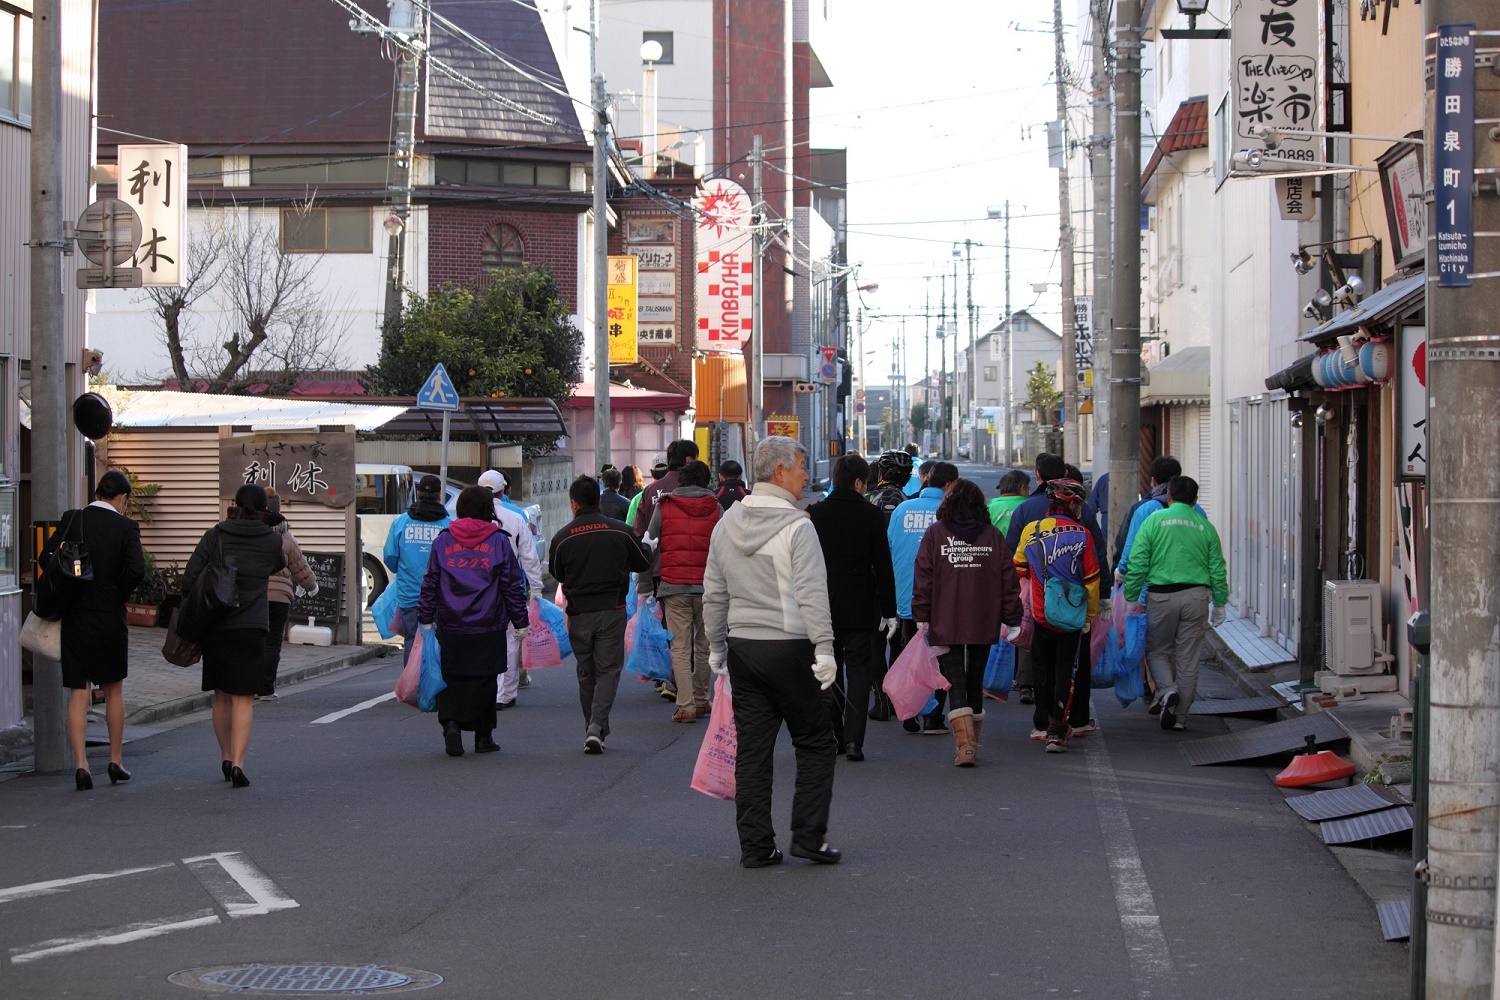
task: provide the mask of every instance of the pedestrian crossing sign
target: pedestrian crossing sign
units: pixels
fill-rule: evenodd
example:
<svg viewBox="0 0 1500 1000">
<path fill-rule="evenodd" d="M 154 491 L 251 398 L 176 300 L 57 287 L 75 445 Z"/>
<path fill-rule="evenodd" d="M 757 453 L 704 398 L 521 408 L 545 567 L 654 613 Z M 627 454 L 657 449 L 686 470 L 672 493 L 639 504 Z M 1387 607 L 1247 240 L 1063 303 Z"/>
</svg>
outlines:
<svg viewBox="0 0 1500 1000">
<path fill-rule="evenodd" d="M 459 395 L 443 364 L 438 362 L 417 394 L 416 405 L 419 409 L 457 412 L 459 408 Z"/>
</svg>

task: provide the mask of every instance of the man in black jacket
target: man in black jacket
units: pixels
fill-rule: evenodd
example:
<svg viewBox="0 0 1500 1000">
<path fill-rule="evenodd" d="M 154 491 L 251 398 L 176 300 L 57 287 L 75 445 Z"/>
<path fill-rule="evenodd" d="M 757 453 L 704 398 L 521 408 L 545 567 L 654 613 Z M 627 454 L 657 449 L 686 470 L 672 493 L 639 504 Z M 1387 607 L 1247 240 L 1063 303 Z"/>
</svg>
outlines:
<svg viewBox="0 0 1500 1000">
<path fill-rule="evenodd" d="M 585 753 L 602 754 L 609 731 L 609 715 L 618 687 L 625 656 L 624 641 L 627 618 L 625 607 L 630 572 L 647 572 L 651 561 L 628 525 L 603 515 L 599 508 L 600 490 L 598 481 L 582 475 L 570 485 L 569 496 L 574 519 L 553 536 L 549 552 L 549 573 L 560 582 L 567 605 L 568 634 L 576 659 L 581 705 L 586 724 Z"/>
<path fill-rule="evenodd" d="M 863 496 L 870 476 L 869 464 L 859 454 L 846 454 L 835 461 L 832 475 L 834 488 L 826 499 L 807 508 L 818 535 L 828 573 L 829 604 L 834 634 L 834 654 L 841 674 L 836 685 L 844 704 L 836 694 L 833 714 L 838 742 L 851 762 L 864 760 L 862 749 L 872 684 L 884 678 L 885 631 L 896 616 L 896 597 L 892 565 L 886 531 L 886 517 Z"/>
<path fill-rule="evenodd" d="M 601 473 L 600 480 L 602 487 L 599 506 L 604 516 L 624 522 L 627 517 L 630 504 L 630 500 L 618 492 L 622 482 L 622 474 L 616 469 L 612 467 L 606 469 Z"/>
</svg>

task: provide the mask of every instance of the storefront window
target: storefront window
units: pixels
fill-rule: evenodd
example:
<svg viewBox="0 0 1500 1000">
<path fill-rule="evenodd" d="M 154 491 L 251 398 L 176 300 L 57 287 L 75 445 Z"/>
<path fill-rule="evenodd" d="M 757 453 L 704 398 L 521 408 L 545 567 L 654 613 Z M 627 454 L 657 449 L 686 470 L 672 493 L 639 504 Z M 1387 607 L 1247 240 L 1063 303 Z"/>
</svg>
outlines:
<svg viewBox="0 0 1500 1000">
<path fill-rule="evenodd" d="M 18 587 L 17 520 L 17 484 L 0 485 L 0 591 L 12 590 Z"/>
</svg>

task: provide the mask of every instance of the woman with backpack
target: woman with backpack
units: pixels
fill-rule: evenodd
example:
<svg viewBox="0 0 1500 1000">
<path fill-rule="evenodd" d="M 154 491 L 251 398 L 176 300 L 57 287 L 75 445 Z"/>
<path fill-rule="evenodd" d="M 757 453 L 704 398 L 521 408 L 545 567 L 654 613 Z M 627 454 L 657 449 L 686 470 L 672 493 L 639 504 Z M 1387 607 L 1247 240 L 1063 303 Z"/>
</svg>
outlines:
<svg viewBox="0 0 1500 1000">
<path fill-rule="evenodd" d="M 949 647 L 939 658 L 940 670 L 949 682 L 947 722 L 955 740 L 955 766 L 972 767 L 977 761 L 977 747 L 983 720 L 983 676 L 993 643 L 1018 634 L 1023 615 L 1020 587 L 1011 555 L 999 530 L 991 522 L 981 489 L 969 479 L 956 479 L 948 489 L 920 543 L 913 582 L 912 611 L 916 623 L 926 625 L 929 644 Z"/>
<path fill-rule="evenodd" d="M 1031 647 L 1036 704 L 1032 738 L 1044 740 L 1047 753 L 1064 752 L 1069 735 L 1068 716 L 1075 698 L 1088 699 L 1090 689 L 1087 633 L 1099 610 L 1099 566 L 1090 532 L 1080 520 L 1087 489 L 1074 479 L 1053 479 L 1044 485 L 1050 503 L 1046 517 L 1025 525 L 1013 558 L 1017 574 L 1030 590 L 1030 601 L 1035 627 Z"/>
<path fill-rule="evenodd" d="M 265 683 L 266 649 L 269 637 L 268 579 L 287 565 L 282 537 L 264 519 L 269 504 L 265 488 L 251 484 L 239 487 L 230 517 L 209 529 L 198 542 L 182 577 L 181 592 L 191 602 L 199 579 L 210 566 L 233 566 L 238 605 L 216 613 L 203 631 L 192 629 L 184 634 L 202 645 L 202 690 L 214 692 L 212 715 L 214 732 L 221 751 L 221 775 L 237 789 L 250 785 L 243 768 L 251 729 L 254 701 Z M 197 607 L 182 611 L 184 626 L 190 616 L 201 615 L 205 609 Z"/>
</svg>

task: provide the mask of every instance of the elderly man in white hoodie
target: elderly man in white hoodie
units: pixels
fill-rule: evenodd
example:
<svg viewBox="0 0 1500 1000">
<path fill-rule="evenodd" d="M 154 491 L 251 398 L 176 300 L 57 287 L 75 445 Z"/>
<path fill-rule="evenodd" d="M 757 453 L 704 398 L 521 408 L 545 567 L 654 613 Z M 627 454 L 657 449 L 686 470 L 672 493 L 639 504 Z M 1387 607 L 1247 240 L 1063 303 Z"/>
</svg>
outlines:
<svg viewBox="0 0 1500 1000">
<path fill-rule="evenodd" d="M 757 444 L 753 462 L 756 482 L 750 494 L 724 514 L 713 534 L 704 579 L 703 611 L 710 647 L 709 664 L 715 673 L 729 673 L 738 740 L 735 798 L 742 867 L 755 868 L 782 863 L 771 818 L 774 747 L 783 721 L 792 737 L 797 763 L 790 853 L 821 864 L 836 864 L 842 857 L 826 840 L 837 747 L 825 693 L 836 676 L 826 570 L 818 537 L 808 514 L 796 508 L 808 480 L 805 449 L 791 438 L 769 437 Z"/>
<path fill-rule="evenodd" d="M 526 578 L 530 598 L 541 597 L 543 585 L 542 569 L 534 537 L 526 516 L 501 501 L 507 486 L 505 475 L 497 470 L 488 470 L 479 476 L 478 485 L 490 489 L 494 495 L 493 504 L 497 522 L 508 535 Z M 514 627 L 507 626 L 507 657 L 508 669 L 500 675 L 497 693 L 497 707 L 502 710 L 516 705 L 522 670 L 521 648 L 522 640 Z"/>
</svg>

